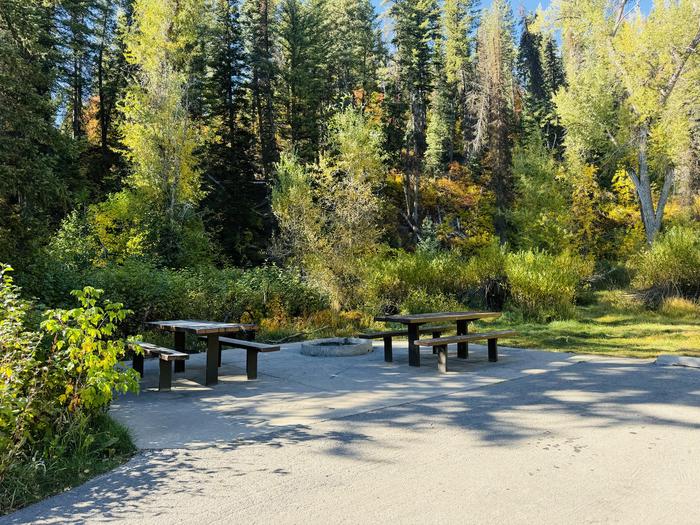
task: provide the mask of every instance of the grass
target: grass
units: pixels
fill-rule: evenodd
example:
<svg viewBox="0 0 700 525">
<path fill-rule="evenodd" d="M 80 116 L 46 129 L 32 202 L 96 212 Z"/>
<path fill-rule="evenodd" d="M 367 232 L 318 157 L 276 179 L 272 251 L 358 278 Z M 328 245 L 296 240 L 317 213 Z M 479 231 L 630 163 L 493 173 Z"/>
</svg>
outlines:
<svg viewBox="0 0 700 525">
<path fill-rule="evenodd" d="M 137 451 L 127 429 L 105 414 L 88 421 L 84 420 L 76 424 L 53 444 L 52 452 L 36 452 L 34 457 L 13 463 L 9 470 L 1 476 L 0 491 L 0 516 L 79 485 L 96 476 L 108 471 L 125 462 Z"/>
<path fill-rule="evenodd" d="M 526 348 L 615 356 L 647 358 L 663 354 L 675 354 L 693 356 L 700 356 L 700 304 L 688 302 L 680 306 L 675 302 L 656 311 L 651 311 L 621 290 L 595 292 L 590 303 L 577 307 L 576 319 L 539 324 L 524 321 L 515 314 L 506 314 L 500 319 L 494 322 L 482 324 L 482 328 L 512 328 L 518 331 L 518 336 L 504 341 L 505 345 Z"/>
</svg>

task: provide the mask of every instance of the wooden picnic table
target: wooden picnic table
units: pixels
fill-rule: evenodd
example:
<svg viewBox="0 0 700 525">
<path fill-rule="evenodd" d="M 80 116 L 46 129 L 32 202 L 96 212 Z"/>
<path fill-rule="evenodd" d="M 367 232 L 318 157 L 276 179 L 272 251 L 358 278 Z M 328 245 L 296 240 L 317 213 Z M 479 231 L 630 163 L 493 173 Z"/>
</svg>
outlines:
<svg viewBox="0 0 700 525">
<path fill-rule="evenodd" d="M 255 324 L 214 322 L 195 320 L 168 320 L 164 321 L 154 321 L 146 323 L 160 330 L 174 333 L 174 339 L 175 351 L 185 352 L 185 338 L 187 333 L 207 337 L 207 349 L 205 379 L 205 385 L 213 385 L 218 383 L 219 343 L 219 336 L 230 336 L 242 332 L 254 332 L 258 329 Z M 184 371 L 184 361 L 176 361 L 175 373 Z M 181 364 L 179 370 L 177 364 Z"/>
<path fill-rule="evenodd" d="M 403 314 L 380 316 L 376 316 L 374 321 L 383 322 L 392 322 L 407 325 L 408 335 L 409 366 L 420 367 L 420 351 L 419 346 L 414 343 L 419 339 L 419 327 L 423 324 L 452 322 L 456 323 L 457 335 L 467 335 L 468 323 L 476 320 L 492 318 L 497 318 L 501 316 L 501 312 L 481 312 L 466 311 L 462 312 L 442 312 L 402 315 Z M 465 359 L 467 358 L 468 347 L 466 342 L 458 343 L 458 357 Z"/>
</svg>

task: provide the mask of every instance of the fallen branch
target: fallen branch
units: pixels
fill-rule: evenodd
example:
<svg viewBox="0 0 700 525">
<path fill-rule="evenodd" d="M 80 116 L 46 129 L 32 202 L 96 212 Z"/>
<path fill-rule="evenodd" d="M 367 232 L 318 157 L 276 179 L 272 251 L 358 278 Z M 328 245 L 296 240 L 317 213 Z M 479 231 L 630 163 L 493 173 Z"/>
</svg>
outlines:
<svg viewBox="0 0 700 525">
<path fill-rule="evenodd" d="M 272 340 L 268 342 L 275 344 L 282 344 L 290 341 L 295 338 L 302 336 L 308 336 L 312 334 L 316 333 L 328 328 L 328 324 L 318 328 L 314 330 L 298 332 L 290 335 L 278 340 Z"/>
</svg>

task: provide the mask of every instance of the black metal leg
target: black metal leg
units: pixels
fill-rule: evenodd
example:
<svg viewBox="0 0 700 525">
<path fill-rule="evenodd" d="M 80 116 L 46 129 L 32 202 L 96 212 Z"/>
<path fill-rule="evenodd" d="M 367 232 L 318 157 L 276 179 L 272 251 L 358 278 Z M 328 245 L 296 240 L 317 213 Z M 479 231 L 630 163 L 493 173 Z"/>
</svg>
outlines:
<svg viewBox="0 0 700 525">
<path fill-rule="evenodd" d="M 207 337 L 206 373 L 205 374 L 205 385 L 214 385 L 218 383 L 218 366 L 219 344 L 218 335 L 214 334 L 209 334 Z"/>
<path fill-rule="evenodd" d="M 218 357 L 217 366 L 220 367 L 222 363 L 222 347 L 221 343 L 219 343 L 218 348 Z"/>
<path fill-rule="evenodd" d="M 141 378 L 144 374 L 144 358 L 143 354 L 134 354 L 132 362 L 132 368 L 138 372 Z"/>
<path fill-rule="evenodd" d="M 438 359 L 438 369 L 441 373 L 445 373 L 448 371 L 447 362 L 448 352 L 447 345 L 441 345 L 435 347 L 437 351 Z"/>
<path fill-rule="evenodd" d="M 246 361 L 247 377 L 249 380 L 253 379 L 257 379 L 257 373 L 258 351 L 253 349 L 247 349 L 247 359 Z"/>
<path fill-rule="evenodd" d="M 497 339 L 493 338 L 488 340 L 488 360 L 491 362 L 497 362 L 498 360 L 497 343 Z"/>
<path fill-rule="evenodd" d="M 463 359 L 468 359 L 468 342 L 461 342 L 457 344 L 458 350 L 458 358 Z M 457 335 L 466 335 L 468 332 L 468 321 L 464 320 L 458 320 L 457 323 Z"/>
<path fill-rule="evenodd" d="M 176 351 L 185 353 L 185 346 L 186 336 L 185 332 L 174 332 L 175 346 Z M 175 361 L 174 370 L 175 373 L 185 372 L 185 360 L 178 360 L 180 361 Z"/>
<path fill-rule="evenodd" d="M 171 361 L 159 359 L 160 363 L 159 386 L 159 391 L 170 391 L 172 383 L 172 368 Z M 176 363 L 179 361 L 175 361 Z"/>
<path fill-rule="evenodd" d="M 414 343 L 419 337 L 419 324 L 412 324 L 408 324 L 408 345 L 409 361 L 409 365 L 419 367 L 420 365 L 420 352 L 419 347 Z"/>
<path fill-rule="evenodd" d="M 392 362 L 393 360 L 392 335 L 383 337 L 384 347 L 384 358 L 385 362 Z"/>
</svg>

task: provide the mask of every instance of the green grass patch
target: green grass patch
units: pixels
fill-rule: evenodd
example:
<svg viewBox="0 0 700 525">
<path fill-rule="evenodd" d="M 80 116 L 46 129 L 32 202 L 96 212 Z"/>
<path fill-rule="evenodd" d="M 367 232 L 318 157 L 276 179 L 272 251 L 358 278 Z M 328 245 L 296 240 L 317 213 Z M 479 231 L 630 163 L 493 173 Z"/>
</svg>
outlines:
<svg viewBox="0 0 700 525">
<path fill-rule="evenodd" d="M 480 330 L 513 328 L 518 331 L 518 336 L 504 340 L 504 345 L 546 350 L 629 357 L 654 357 L 660 354 L 676 354 L 700 357 L 700 316 L 693 308 L 659 311 L 649 310 L 622 290 L 595 292 L 593 302 L 576 308 L 576 319 L 541 324 L 523 321 L 517 314 L 507 313 L 500 319 L 489 323 L 481 323 Z"/>
<path fill-rule="evenodd" d="M 136 449 L 127 428 L 105 414 L 87 420 L 83 419 L 71 425 L 71 428 L 42 451 L 36 451 L 32 457 L 21 457 L 8 468 L 0 484 L 0 516 L 79 485 L 93 477 L 108 471 L 125 462 L 135 453 Z"/>
</svg>

